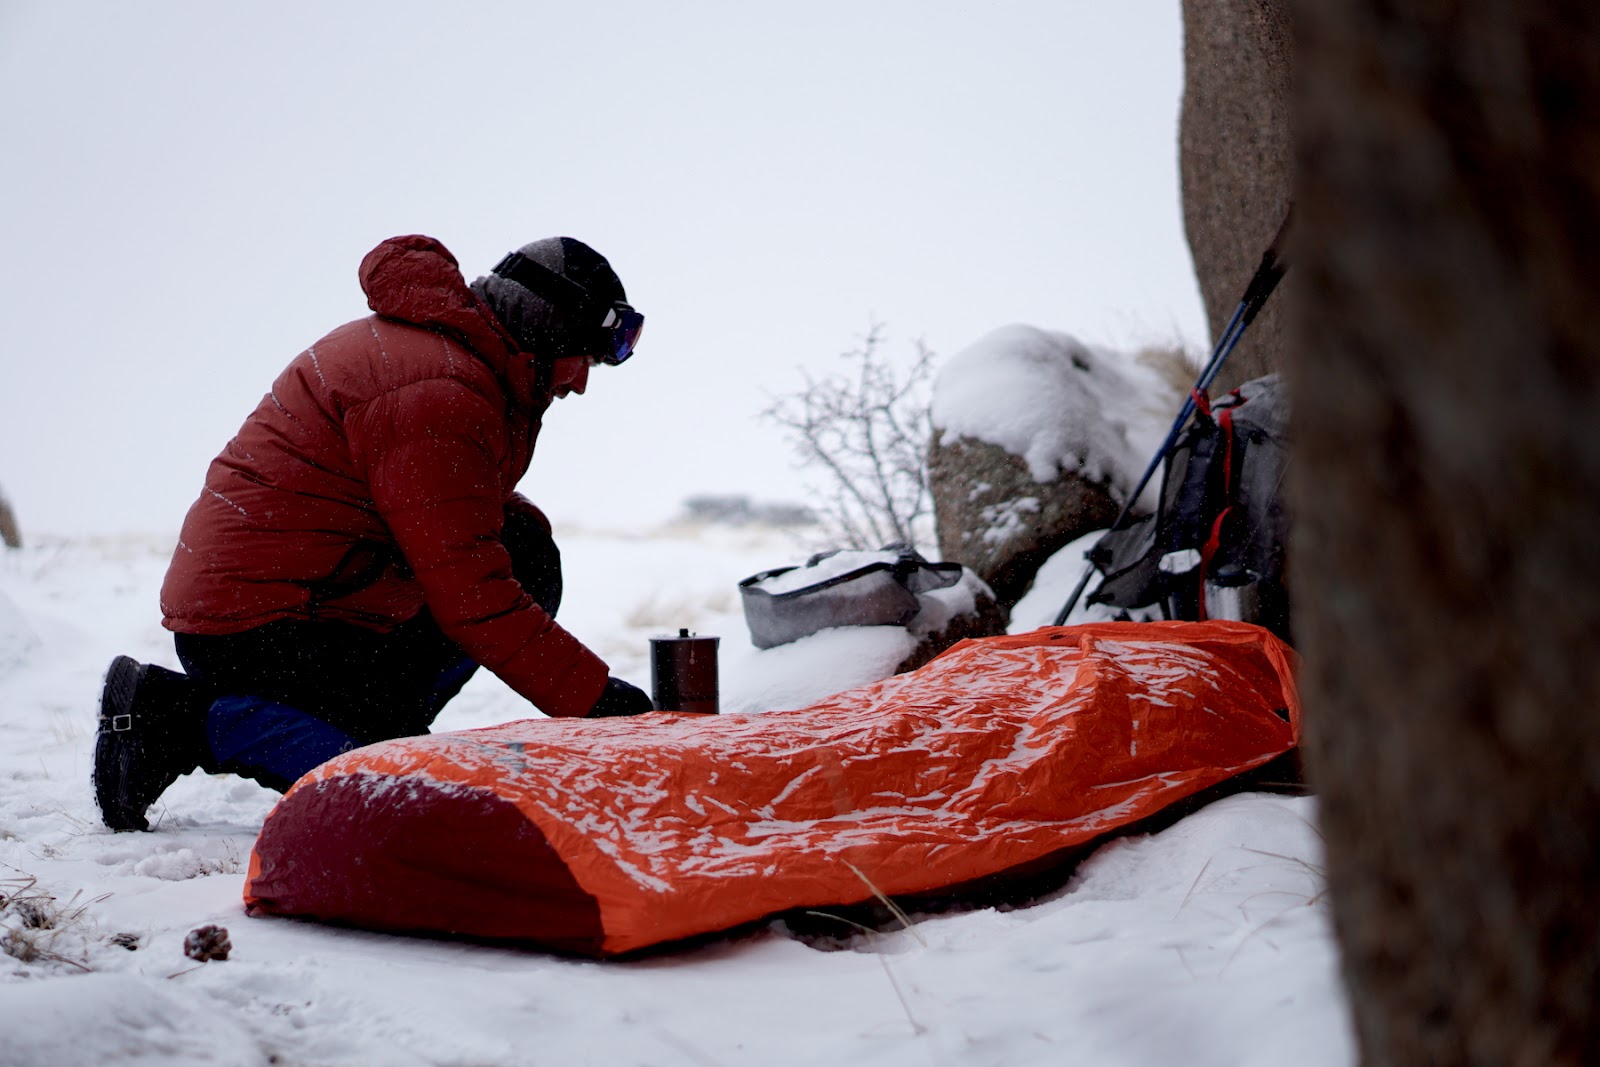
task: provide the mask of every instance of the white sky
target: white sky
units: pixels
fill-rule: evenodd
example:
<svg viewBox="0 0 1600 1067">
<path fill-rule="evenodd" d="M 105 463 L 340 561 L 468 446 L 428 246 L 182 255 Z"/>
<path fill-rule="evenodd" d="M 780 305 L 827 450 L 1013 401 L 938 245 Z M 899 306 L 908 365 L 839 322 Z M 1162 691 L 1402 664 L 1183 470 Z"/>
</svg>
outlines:
<svg viewBox="0 0 1600 1067">
<path fill-rule="evenodd" d="M 1203 345 L 1205 326 L 1181 225 L 1175 152 L 1182 36 L 1178 0 L 988 0 L 807 0 L 803 3 L 701 2 L 155 2 L 0 0 L 0 482 L 27 533 L 176 529 L 211 460 L 289 358 L 338 324 L 367 313 L 354 270 L 367 249 L 393 233 L 428 232 L 454 250 L 470 280 L 510 249 L 541 236 L 572 234 L 607 254 L 649 322 L 639 356 L 552 409 L 525 490 L 560 522 L 642 523 L 664 517 L 691 493 L 744 491 L 764 500 L 804 498 L 781 433 L 756 413 L 800 384 L 799 365 L 827 372 L 875 319 L 884 323 L 900 357 L 917 336 L 946 357 L 998 326 L 1019 320 L 1113 346 L 1176 338 Z"/>
</svg>

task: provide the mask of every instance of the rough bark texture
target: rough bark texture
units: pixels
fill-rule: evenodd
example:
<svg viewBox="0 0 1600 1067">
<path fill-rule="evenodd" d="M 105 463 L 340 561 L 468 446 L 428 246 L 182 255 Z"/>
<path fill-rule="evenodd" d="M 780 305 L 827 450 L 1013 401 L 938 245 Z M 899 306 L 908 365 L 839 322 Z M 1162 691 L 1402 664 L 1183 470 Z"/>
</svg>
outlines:
<svg viewBox="0 0 1600 1067">
<path fill-rule="evenodd" d="M 1295 573 L 1308 729 L 1308 772 L 1320 795 L 1333 909 L 1365 1064 L 1600 1064 L 1600 586 L 1600 7 L 1586 0 L 1298 0 L 1303 85 L 1298 116 L 1296 353 L 1290 364 L 1297 424 Z"/>
<path fill-rule="evenodd" d="M 1040 566 L 1055 552 L 1088 532 L 1108 527 L 1119 509 L 1107 487 L 1066 471 L 1049 483 L 1036 482 L 1025 460 L 998 446 L 963 436 L 946 445 L 936 432 L 929 456 L 929 476 L 941 559 L 965 564 L 989 585 L 1000 605 L 1009 611 L 1026 592 Z"/>
<path fill-rule="evenodd" d="M 1185 82 L 1180 124 L 1180 166 L 1185 228 L 1213 339 L 1220 337 L 1282 221 L 1290 195 L 1292 143 L 1290 124 L 1291 41 L 1288 0 L 1184 0 Z M 1295 286 L 1291 277 L 1255 321 L 1218 379 L 1225 388 L 1281 369 L 1288 296 Z"/>
</svg>

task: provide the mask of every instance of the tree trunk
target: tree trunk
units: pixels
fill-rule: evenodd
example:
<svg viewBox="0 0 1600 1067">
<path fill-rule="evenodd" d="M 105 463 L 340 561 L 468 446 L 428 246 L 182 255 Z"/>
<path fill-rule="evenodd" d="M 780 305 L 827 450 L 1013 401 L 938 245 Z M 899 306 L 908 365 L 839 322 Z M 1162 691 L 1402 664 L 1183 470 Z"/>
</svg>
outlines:
<svg viewBox="0 0 1600 1067">
<path fill-rule="evenodd" d="M 1308 724 L 1308 772 L 1319 791 L 1333 910 L 1365 1064 L 1600 1064 L 1600 554 L 1600 5 L 1576 0 L 1298 0 L 1301 84 L 1297 116 L 1296 337 L 1289 362 L 1297 424 L 1294 585 Z"/>
</svg>

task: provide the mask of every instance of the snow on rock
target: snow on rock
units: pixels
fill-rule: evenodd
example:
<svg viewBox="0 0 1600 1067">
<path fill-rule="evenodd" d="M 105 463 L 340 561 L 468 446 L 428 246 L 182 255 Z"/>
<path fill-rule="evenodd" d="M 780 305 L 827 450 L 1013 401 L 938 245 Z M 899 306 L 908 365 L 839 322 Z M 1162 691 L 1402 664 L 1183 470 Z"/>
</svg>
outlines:
<svg viewBox="0 0 1600 1067">
<path fill-rule="evenodd" d="M 917 594 L 919 612 L 907 624 L 907 629 L 916 636 L 923 637 L 945 630 L 958 618 L 979 614 L 983 600 L 993 601 L 993 595 L 988 586 L 969 569 L 963 568 L 958 580 L 950 586 L 925 591 Z"/>
<path fill-rule="evenodd" d="M 1021 599 L 1043 561 L 1066 543 L 1113 520 L 1163 439 L 1179 403 L 1178 392 L 1158 367 L 1155 355 L 1133 357 L 1086 345 L 1068 334 L 1017 324 L 994 331 L 958 354 L 939 372 L 931 401 L 934 438 L 927 463 L 940 549 L 945 558 L 973 568 L 1007 608 Z M 1152 483 L 1140 497 L 1152 507 L 1159 487 Z"/>
<path fill-rule="evenodd" d="M 1041 502 L 1037 496 L 1023 496 L 984 506 L 979 512 L 984 525 L 979 535 L 984 542 L 991 545 L 1003 544 L 1017 540 L 1025 530 L 1027 523 L 1024 516 L 1040 514 Z"/>
<path fill-rule="evenodd" d="M 958 353 L 940 371 L 932 396 L 932 422 L 944 444 L 964 436 L 994 444 L 1023 459 L 1036 482 L 1049 484 L 1065 471 L 1078 472 L 1091 481 L 1111 483 L 1125 498 L 1164 436 L 1176 407 L 1173 387 L 1151 366 L 1108 349 L 1087 345 L 1067 333 L 1017 323 L 994 330 Z"/>
</svg>

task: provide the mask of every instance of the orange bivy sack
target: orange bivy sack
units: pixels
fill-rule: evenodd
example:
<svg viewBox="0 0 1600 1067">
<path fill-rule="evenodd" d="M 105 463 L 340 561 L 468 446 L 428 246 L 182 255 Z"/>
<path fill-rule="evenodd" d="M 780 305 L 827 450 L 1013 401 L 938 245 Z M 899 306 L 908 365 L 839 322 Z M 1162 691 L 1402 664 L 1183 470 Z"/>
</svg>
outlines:
<svg viewBox="0 0 1600 1067">
<path fill-rule="evenodd" d="M 922 668 L 791 711 L 713 716 L 660 712 L 628 719 L 540 719 L 384 742 L 344 754 L 302 777 L 268 815 L 251 858 L 245 898 L 249 913 L 296 916 L 369 928 L 529 943 L 582 955 L 609 956 L 734 926 L 791 909 L 851 905 L 873 897 L 926 894 L 1018 868 L 1136 822 L 1182 799 L 1288 752 L 1298 742 L 1299 712 L 1288 648 L 1262 628 L 1231 622 L 1096 623 L 962 642 Z"/>
</svg>

